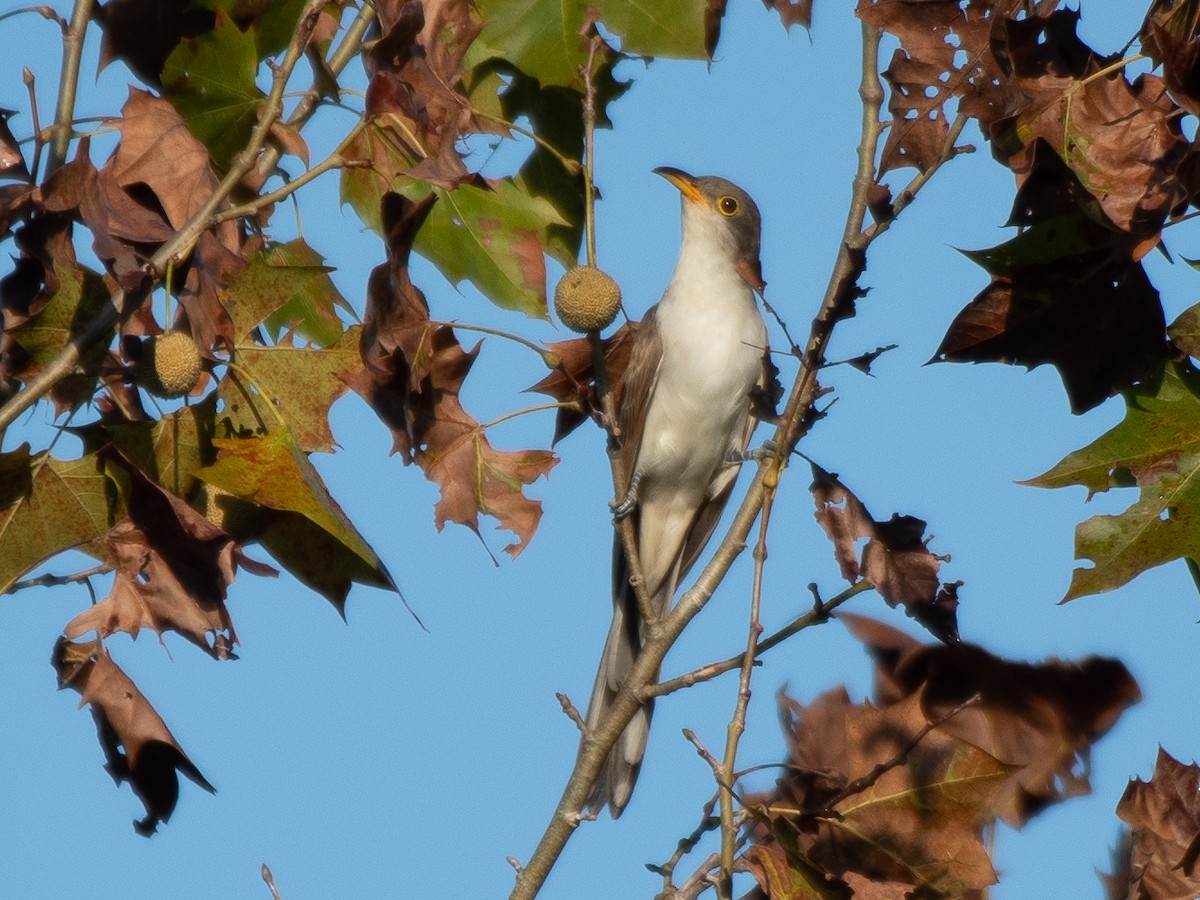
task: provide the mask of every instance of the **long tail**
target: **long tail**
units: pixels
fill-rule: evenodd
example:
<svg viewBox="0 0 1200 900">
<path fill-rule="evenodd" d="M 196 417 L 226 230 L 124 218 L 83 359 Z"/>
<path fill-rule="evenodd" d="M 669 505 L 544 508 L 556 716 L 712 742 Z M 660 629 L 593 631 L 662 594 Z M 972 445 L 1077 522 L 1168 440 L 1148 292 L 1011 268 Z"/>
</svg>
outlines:
<svg viewBox="0 0 1200 900">
<path fill-rule="evenodd" d="M 585 718 L 588 729 L 594 729 L 608 713 L 622 685 L 628 677 L 642 645 L 641 618 L 633 590 L 629 584 L 626 560 L 618 537 L 614 542 L 613 565 L 613 616 Z M 635 714 L 612 749 L 587 804 L 587 809 L 596 814 L 607 804 L 613 818 L 619 818 L 630 798 L 639 773 L 647 745 L 654 701 L 648 701 Z M 656 607 L 661 606 L 660 615 L 669 607 L 671 594 L 669 588 L 665 588 L 653 599 Z"/>
</svg>

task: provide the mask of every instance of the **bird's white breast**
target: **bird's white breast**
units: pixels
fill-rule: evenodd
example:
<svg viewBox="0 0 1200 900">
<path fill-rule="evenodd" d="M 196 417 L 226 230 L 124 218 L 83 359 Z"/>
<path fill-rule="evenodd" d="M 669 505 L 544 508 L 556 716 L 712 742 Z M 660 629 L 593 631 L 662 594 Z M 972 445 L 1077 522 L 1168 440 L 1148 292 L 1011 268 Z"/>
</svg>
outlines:
<svg viewBox="0 0 1200 900">
<path fill-rule="evenodd" d="M 749 395 L 761 374 L 761 358 L 768 338 L 752 292 L 731 267 L 728 256 L 706 240 L 684 241 L 677 267 L 657 311 L 663 357 L 647 418 L 637 469 L 658 482 L 658 488 L 707 487 L 730 450 L 739 449 Z"/>
</svg>

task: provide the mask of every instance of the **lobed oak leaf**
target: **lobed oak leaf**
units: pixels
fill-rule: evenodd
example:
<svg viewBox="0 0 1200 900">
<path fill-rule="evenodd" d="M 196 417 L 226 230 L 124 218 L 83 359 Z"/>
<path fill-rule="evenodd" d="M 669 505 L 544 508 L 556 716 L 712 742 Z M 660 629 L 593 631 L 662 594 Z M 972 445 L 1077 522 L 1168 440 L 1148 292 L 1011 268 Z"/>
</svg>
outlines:
<svg viewBox="0 0 1200 900">
<path fill-rule="evenodd" d="M 1185 766 L 1160 747 L 1153 775 L 1147 783 L 1138 779 L 1132 780 L 1117 806 L 1117 813 L 1132 829 L 1129 857 L 1130 883 L 1128 897 L 1174 900 L 1190 900 L 1200 893 L 1200 768 L 1194 763 Z"/>
<path fill-rule="evenodd" d="M 844 578 L 852 584 L 865 577 L 890 606 L 903 605 L 906 611 L 942 640 L 955 641 L 958 637 L 956 615 L 958 584 L 942 586 L 938 575 L 943 559 L 929 551 L 924 538 L 925 522 L 914 517 L 894 514 L 886 523 L 873 519 L 862 502 L 840 482 L 837 476 L 812 463 L 813 482 L 810 488 L 817 507 L 815 517 L 833 544 L 835 556 Z M 859 543 L 865 539 L 866 543 L 859 552 Z"/>
<path fill-rule="evenodd" d="M 70 687 L 83 695 L 79 706 L 90 705 L 106 760 L 106 769 L 117 784 L 127 781 L 146 809 L 145 817 L 134 822 L 135 831 L 147 837 L 155 832 L 159 823 L 168 821 L 179 800 L 179 772 L 211 794 L 216 791 L 190 760 L 153 707 L 133 682 L 115 663 L 99 641 L 73 643 L 61 637 L 55 644 L 52 659 L 60 689 Z"/>
<path fill-rule="evenodd" d="M 1047 807 L 1072 797 L 1090 793 L 1090 749 L 1142 695 L 1127 668 L 1117 659 L 1092 656 L 1076 662 L 1053 659 L 1034 664 L 1000 658 L 973 644 L 924 644 L 883 623 L 856 615 L 840 615 L 850 632 L 867 646 L 875 663 L 875 701 L 887 707 L 919 693 L 924 712 L 930 720 L 940 720 L 974 696 L 978 699 L 939 725 L 939 730 L 978 747 L 1015 768 L 993 800 L 992 812 L 1018 828 Z"/>
<path fill-rule="evenodd" d="M 754 843 L 768 846 L 789 839 L 806 862 L 841 880 L 858 874 L 871 881 L 903 884 L 921 890 L 965 897 L 997 881 L 981 833 L 991 818 L 991 804 L 1014 768 L 929 724 L 918 694 L 885 708 L 851 703 L 844 690 L 834 690 L 806 707 L 780 693 L 779 702 L 788 755 L 774 794 L 751 799 L 768 821 L 753 828 Z"/>
</svg>

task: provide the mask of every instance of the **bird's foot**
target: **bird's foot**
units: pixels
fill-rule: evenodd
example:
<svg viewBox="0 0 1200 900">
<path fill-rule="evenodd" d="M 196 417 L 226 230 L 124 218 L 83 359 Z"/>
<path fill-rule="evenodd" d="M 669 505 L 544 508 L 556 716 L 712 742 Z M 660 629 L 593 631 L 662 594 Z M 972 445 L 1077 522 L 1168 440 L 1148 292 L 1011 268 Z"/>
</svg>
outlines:
<svg viewBox="0 0 1200 900">
<path fill-rule="evenodd" d="M 725 465 L 740 465 L 745 462 L 758 461 L 772 457 L 776 454 L 778 447 L 774 440 L 768 439 L 759 447 L 753 450 L 739 451 L 730 451 L 725 458 Z"/>
<path fill-rule="evenodd" d="M 629 488 L 625 496 L 619 500 L 615 498 L 610 501 L 609 505 L 614 521 L 619 521 L 627 517 L 636 509 L 638 502 L 638 489 L 641 479 L 640 473 L 636 473 L 631 480 Z"/>
</svg>

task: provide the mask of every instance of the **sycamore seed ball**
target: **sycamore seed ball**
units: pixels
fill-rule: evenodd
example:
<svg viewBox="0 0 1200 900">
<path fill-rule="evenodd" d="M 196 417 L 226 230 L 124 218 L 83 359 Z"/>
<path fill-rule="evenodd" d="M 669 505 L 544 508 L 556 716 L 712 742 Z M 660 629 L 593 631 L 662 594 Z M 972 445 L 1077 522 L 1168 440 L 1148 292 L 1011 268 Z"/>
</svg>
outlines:
<svg viewBox="0 0 1200 900">
<path fill-rule="evenodd" d="M 201 375 L 202 361 L 198 348 L 189 334 L 181 331 L 169 331 L 149 339 L 146 349 L 148 355 L 144 362 L 148 376 L 145 386 L 150 393 L 165 399 L 173 399 L 189 394 L 196 386 Z"/>
<path fill-rule="evenodd" d="M 555 293 L 555 308 L 561 322 L 573 331 L 584 333 L 601 330 L 613 322 L 620 308 L 621 294 L 619 286 L 608 274 L 593 266 L 581 266 L 569 270 L 558 284 Z"/>
</svg>

